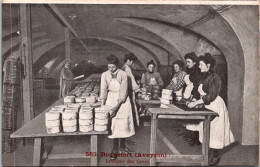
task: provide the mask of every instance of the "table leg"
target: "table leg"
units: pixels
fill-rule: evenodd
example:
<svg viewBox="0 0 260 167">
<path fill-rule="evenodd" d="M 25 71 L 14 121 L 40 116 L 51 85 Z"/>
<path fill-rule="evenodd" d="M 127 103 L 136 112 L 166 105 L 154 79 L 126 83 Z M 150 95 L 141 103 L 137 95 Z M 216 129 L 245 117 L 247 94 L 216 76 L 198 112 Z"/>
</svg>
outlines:
<svg viewBox="0 0 260 167">
<path fill-rule="evenodd" d="M 207 166 L 208 166 L 209 160 L 209 149 L 210 133 L 210 116 L 206 116 L 206 117 L 203 123 L 203 138 L 202 149 L 203 161 L 202 165 Z"/>
<path fill-rule="evenodd" d="M 91 166 L 97 166 L 97 155 L 98 154 L 97 149 L 97 135 L 91 135 L 91 152 L 95 153 L 96 155 L 96 156 L 91 156 Z"/>
<path fill-rule="evenodd" d="M 150 147 L 150 154 L 155 154 L 156 152 L 156 145 L 157 139 L 156 140 L 157 135 L 156 137 L 157 131 L 157 122 L 158 122 L 157 118 L 157 114 L 153 114 L 153 116 L 151 118 L 151 132 Z M 150 166 L 155 166 L 156 164 L 156 158 L 154 157 L 152 158 L 150 158 Z"/>
<path fill-rule="evenodd" d="M 34 141 L 34 146 L 33 161 L 33 166 L 39 166 L 41 165 L 41 161 L 42 147 L 42 138 L 35 138 Z"/>
</svg>

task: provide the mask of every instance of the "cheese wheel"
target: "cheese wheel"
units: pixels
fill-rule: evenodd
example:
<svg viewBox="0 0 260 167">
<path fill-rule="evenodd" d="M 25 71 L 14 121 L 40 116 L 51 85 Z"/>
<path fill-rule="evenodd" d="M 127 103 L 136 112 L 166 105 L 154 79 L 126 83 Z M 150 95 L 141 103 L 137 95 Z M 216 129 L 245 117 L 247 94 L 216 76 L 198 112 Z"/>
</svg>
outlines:
<svg viewBox="0 0 260 167">
<path fill-rule="evenodd" d="M 81 105 L 81 108 L 92 108 L 89 104 L 85 103 L 86 104 Z"/>
<path fill-rule="evenodd" d="M 170 104 L 170 100 L 165 99 L 161 98 L 160 100 L 162 104 Z"/>
<path fill-rule="evenodd" d="M 92 119 L 93 117 L 93 112 L 92 111 L 90 112 L 81 112 L 83 111 L 79 112 L 79 119 Z"/>
<path fill-rule="evenodd" d="M 75 102 L 78 103 L 85 103 L 86 101 L 86 99 L 84 98 L 79 98 L 79 97 L 75 99 Z"/>
<path fill-rule="evenodd" d="M 95 124 L 102 125 L 107 125 L 109 121 L 109 119 L 98 119 L 96 118 L 95 120 Z"/>
<path fill-rule="evenodd" d="M 60 113 L 58 112 L 49 112 L 45 113 L 45 116 L 46 120 L 59 120 L 60 116 Z"/>
<path fill-rule="evenodd" d="M 72 119 L 68 120 L 64 119 L 62 121 L 62 125 L 65 126 L 76 126 L 77 124 L 77 120 L 76 119 Z"/>
<path fill-rule="evenodd" d="M 93 119 L 79 119 L 79 125 L 85 125 L 83 126 L 88 125 L 92 125 L 93 123 Z"/>
<path fill-rule="evenodd" d="M 172 90 L 168 89 L 164 89 L 163 88 L 162 93 L 165 94 L 171 95 L 172 94 Z"/>
<path fill-rule="evenodd" d="M 85 96 L 88 97 L 90 96 L 90 93 L 88 92 L 83 92 L 81 96 Z"/>
<path fill-rule="evenodd" d="M 168 100 L 172 100 L 173 99 L 172 95 L 166 94 L 162 94 L 162 98 Z"/>
<path fill-rule="evenodd" d="M 64 103 L 74 103 L 75 101 L 75 96 L 68 96 L 64 97 Z"/>
<path fill-rule="evenodd" d="M 62 119 L 68 120 L 72 119 L 76 119 L 77 117 L 77 113 L 75 112 L 63 112 L 62 115 Z"/>
<path fill-rule="evenodd" d="M 61 132 L 60 131 L 60 126 L 55 126 L 57 127 L 46 127 L 47 133 L 52 134 Z"/>
<path fill-rule="evenodd" d="M 78 108 L 66 108 L 64 112 L 76 112 L 77 113 L 78 112 Z"/>
<path fill-rule="evenodd" d="M 108 119 L 108 112 L 104 111 L 100 112 L 95 112 L 95 118 L 98 119 Z"/>
<path fill-rule="evenodd" d="M 46 127 L 56 127 L 60 125 L 60 120 L 59 119 L 57 120 L 47 120 L 45 121 Z"/>
<path fill-rule="evenodd" d="M 94 130 L 97 131 L 106 131 L 107 129 L 107 125 L 101 125 L 95 124 L 94 126 Z"/>
<path fill-rule="evenodd" d="M 78 104 L 68 104 L 67 108 L 79 108 L 81 106 Z"/>
<path fill-rule="evenodd" d="M 80 131 L 83 132 L 88 132 L 93 131 L 93 123 L 92 125 L 84 126 L 80 125 L 79 128 Z"/>
<path fill-rule="evenodd" d="M 63 126 L 63 131 L 66 132 L 73 132 L 77 131 L 77 126 Z"/>
</svg>

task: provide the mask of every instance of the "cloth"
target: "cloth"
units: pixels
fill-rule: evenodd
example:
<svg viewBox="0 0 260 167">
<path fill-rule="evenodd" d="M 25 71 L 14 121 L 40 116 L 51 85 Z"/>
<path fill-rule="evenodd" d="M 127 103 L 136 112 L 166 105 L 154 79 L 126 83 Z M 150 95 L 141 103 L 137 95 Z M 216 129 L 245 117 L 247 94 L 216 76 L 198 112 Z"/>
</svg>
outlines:
<svg viewBox="0 0 260 167">
<path fill-rule="evenodd" d="M 107 136 L 110 138 L 124 138 L 129 137 L 135 134 L 135 132 L 133 118 L 131 105 L 129 97 L 127 97 L 125 103 L 122 104 L 119 109 L 115 117 L 112 118 L 111 125 L 111 135 Z M 120 97 L 121 86 L 119 81 L 115 78 L 112 78 L 108 84 L 108 92 L 107 96 L 106 105 L 111 107 L 112 108 L 116 106 Z M 127 84 L 127 77 L 124 82 L 123 80 L 121 83 L 126 82 Z"/>
<path fill-rule="evenodd" d="M 70 69 L 66 67 L 65 67 L 63 68 L 62 69 L 60 75 L 60 87 L 59 96 L 60 98 L 66 96 L 64 95 L 68 94 L 71 89 L 72 85 L 72 80 L 74 77 Z"/>
<path fill-rule="evenodd" d="M 228 113 L 228 111 L 224 101 L 223 100 L 218 94 L 220 90 L 221 85 L 221 81 L 219 77 L 214 73 L 210 72 L 212 73 L 207 73 L 203 80 L 198 88 L 198 92 L 199 92 L 204 102 L 206 108 L 215 112 L 218 113 L 219 116 L 215 118 L 211 121 L 210 128 L 210 142 L 209 147 L 212 148 L 217 149 L 221 149 L 229 145 L 235 141 L 232 131 L 231 131 Z M 199 139 L 201 143 L 203 140 L 203 122 L 198 123 L 200 124 L 189 125 L 191 129 L 199 131 Z"/>
<path fill-rule="evenodd" d="M 191 91 L 191 95 L 193 95 L 193 99 L 194 98 L 198 100 L 200 99 L 200 95 L 198 91 L 198 87 L 200 83 L 202 76 L 202 74 L 200 70 L 197 66 L 193 66 L 195 67 L 188 69 L 190 68 L 186 68 L 186 73 L 189 74 L 189 78 L 191 82 L 192 82 L 194 87 L 193 88 L 192 93 Z"/>
<path fill-rule="evenodd" d="M 152 73 L 152 74 L 148 72 L 147 72 L 143 74 L 142 77 L 141 82 L 143 85 L 143 87 L 148 86 L 151 84 L 153 85 L 155 84 L 161 86 L 163 86 L 163 81 L 160 74 L 157 72 Z M 152 83 L 151 81 L 152 79 Z M 156 80 L 156 84 L 155 82 Z"/>
<path fill-rule="evenodd" d="M 134 117 L 134 122 L 135 126 L 139 126 L 139 116 L 137 108 L 136 101 L 135 92 L 139 90 L 140 89 L 136 82 L 135 78 L 130 67 L 129 66 L 125 64 L 122 68 L 122 70 L 124 70 L 127 74 L 128 78 L 128 82 L 129 96 L 132 108 L 132 113 Z"/>
<path fill-rule="evenodd" d="M 120 69 L 119 68 L 116 76 L 115 76 L 117 81 L 120 83 L 120 89 L 119 98 L 118 100 L 122 102 L 125 102 L 127 98 L 128 92 L 128 87 L 127 74 L 123 71 Z M 100 99 L 104 99 L 105 100 L 107 99 L 109 83 L 110 83 L 112 79 L 112 75 L 110 71 L 109 70 L 103 73 L 102 72 L 101 78 L 100 95 Z"/>
<path fill-rule="evenodd" d="M 192 82 L 190 81 L 189 76 L 190 75 L 186 75 L 184 78 L 184 81 L 186 85 L 185 92 L 184 90 L 183 96 L 185 99 L 189 99 L 191 95 L 192 91 L 194 87 Z"/>
</svg>

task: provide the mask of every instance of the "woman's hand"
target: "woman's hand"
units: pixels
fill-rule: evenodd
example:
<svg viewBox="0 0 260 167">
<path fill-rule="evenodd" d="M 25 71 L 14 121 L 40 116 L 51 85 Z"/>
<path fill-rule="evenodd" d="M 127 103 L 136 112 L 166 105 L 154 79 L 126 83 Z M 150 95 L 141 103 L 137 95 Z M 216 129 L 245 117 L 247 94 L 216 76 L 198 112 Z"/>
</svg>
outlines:
<svg viewBox="0 0 260 167">
<path fill-rule="evenodd" d="M 192 108 L 196 106 L 198 104 L 195 102 L 190 102 L 188 105 L 189 108 Z"/>
</svg>

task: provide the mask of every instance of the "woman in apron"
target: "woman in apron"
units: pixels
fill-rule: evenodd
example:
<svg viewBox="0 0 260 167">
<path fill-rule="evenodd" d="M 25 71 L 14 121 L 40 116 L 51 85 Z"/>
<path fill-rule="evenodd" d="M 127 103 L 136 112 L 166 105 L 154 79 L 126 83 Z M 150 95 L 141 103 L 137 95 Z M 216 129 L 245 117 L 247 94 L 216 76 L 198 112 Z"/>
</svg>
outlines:
<svg viewBox="0 0 260 167">
<path fill-rule="evenodd" d="M 108 137 L 113 139 L 113 148 L 111 154 L 111 159 L 116 159 L 119 151 L 122 152 L 127 153 L 131 152 L 126 147 L 125 143 L 127 138 L 135 134 L 134 124 L 133 120 L 132 109 L 130 101 L 128 94 L 128 85 L 127 74 L 123 71 L 118 68 L 118 61 L 117 56 L 111 55 L 106 58 L 108 65 L 108 71 L 102 73 L 101 80 L 101 92 L 100 96 L 101 100 L 101 106 L 105 105 L 112 109 L 110 110 L 111 124 L 111 133 Z M 118 146 L 120 142 L 120 147 Z"/>
<path fill-rule="evenodd" d="M 199 67 L 202 73 L 203 73 L 201 81 L 198 90 L 201 96 L 199 100 L 189 103 L 188 107 L 192 108 L 199 104 L 204 104 L 206 108 L 215 112 L 219 115 L 211 121 L 210 128 L 210 143 L 209 145 L 211 154 L 210 161 L 210 165 L 214 165 L 218 163 L 220 159 L 220 150 L 234 142 L 235 140 L 230 127 L 228 112 L 227 108 L 224 101 L 219 95 L 221 87 L 221 79 L 217 74 L 212 71 L 215 65 L 215 61 L 213 57 L 208 53 L 206 53 L 205 56 L 200 56 L 200 63 Z M 199 137 L 201 143 L 203 139 L 203 122 L 200 122 L 199 125 L 194 125 L 199 132 Z"/>
</svg>

